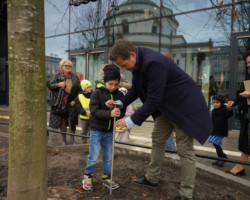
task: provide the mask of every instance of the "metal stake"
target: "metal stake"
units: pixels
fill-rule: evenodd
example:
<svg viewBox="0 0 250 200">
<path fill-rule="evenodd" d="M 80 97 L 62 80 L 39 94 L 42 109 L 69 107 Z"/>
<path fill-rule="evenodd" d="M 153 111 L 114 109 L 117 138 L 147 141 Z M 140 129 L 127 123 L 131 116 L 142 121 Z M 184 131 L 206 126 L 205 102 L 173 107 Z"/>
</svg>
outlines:
<svg viewBox="0 0 250 200">
<path fill-rule="evenodd" d="M 115 130 L 116 126 L 115 128 L 116 117 L 114 117 L 113 132 L 112 148 L 112 156 L 111 160 L 112 158 L 111 163 L 111 177 L 110 181 L 111 179 L 110 184 L 110 195 L 112 195 L 112 191 L 113 177 L 113 170 L 114 156 L 114 152 L 115 138 L 115 132 L 116 128 Z M 116 105 L 114 105 L 114 110 L 116 107 Z"/>
</svg>

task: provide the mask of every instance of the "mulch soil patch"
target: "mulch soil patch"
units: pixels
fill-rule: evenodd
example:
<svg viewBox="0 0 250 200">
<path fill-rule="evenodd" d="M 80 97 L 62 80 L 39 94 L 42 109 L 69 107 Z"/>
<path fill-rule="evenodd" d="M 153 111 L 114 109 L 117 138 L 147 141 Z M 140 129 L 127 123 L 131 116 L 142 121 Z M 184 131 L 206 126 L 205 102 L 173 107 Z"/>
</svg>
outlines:
<svg viewBox="0 0 250 200">
<path fill-rule="evenodd" d="M 142 176 L 146 171 L 150 159 L 149 156 L 142 156 L 127 154 L 116 154 L 114 162 L 114 180 L 120 184 L 120 188 L 113 191 L 111 196 L 109 189 L 103 186 L 102 181 L 102 175 L 101 160 L 99 158 L 93 180 L 93 191 L 84 191 L 81 184 L 87 160 L 88 149 L 58 152 L 49 147 L 48 152 L 48 197 L 53 198 L 57 198 L 71 200 L 79 200 L 83 199 L 92 200 L 165 200 L 172 199 L 177 196 L 180 183 L 180 169 L 178 165 L 175 165 L 171 162 L 165 162 L 163 166 L 161 175 L 158 187 L 143 186 L 134 183 L 130 180 L 133 178 Z M 213 175 L 204 174 L 199 171 L 196 178 L 194 193 L 194 200 L 245 200 L 250 199 L 250 193 L 235 187 L 230 181 L 227 182 L 214 179 Z M 0 199 L 7 196 L 8 162 L 8 138 L 0 137 Z"/>
</svg>

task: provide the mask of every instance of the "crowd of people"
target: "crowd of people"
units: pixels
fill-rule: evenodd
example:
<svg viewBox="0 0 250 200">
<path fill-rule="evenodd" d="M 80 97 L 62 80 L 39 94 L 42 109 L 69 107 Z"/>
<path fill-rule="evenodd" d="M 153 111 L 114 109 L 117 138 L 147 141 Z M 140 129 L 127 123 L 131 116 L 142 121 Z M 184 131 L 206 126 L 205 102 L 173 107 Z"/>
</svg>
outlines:
<svg viewBox="0 0 250 200">
<path fill-rule="evenodd" d="M 175 64 L 171 54 L 161 54 L 148 48 L 138 47 L 126 40 L 120 40 L 115 43 L 110 52 L 109 59 L 115 64 L 107 64 L 101 67 L 101 80 L 96 80 L 94 91 L 89 80 L 80 81 L 72 71 L 73 66 L 71 60 L 63 59 L 60 63 L 60 72 L 54 75 L 48 84 L 48 88 L 52 91 L 51 110 L 49 126 L 56 129 L 60 128 L 61 132 L 67 132 L 67 125 L 70 133 L 74 134 L 78 123 L 78 115 L 81 120 L 83 143 L 87 143 L 90 136 L 88 161 L 85 167 L 85 171 L 82 182 L 84 190 L 93 190 L 92 182 L 97 161 L 101 148 L 103 163 L 103 184 L 110 189 L 111 184 L 113 190 L 119 188 L 119 184 L 114 181 L 111 183 L 111 162 L 113 133 L 115 133 L 115 141 L 128 142 L 131 128 L 135 125 L 140 125 L 151 115 L 154 119 L 154 127 L 152 133 L 152 144 L 151 159 L 146 174 L 142 177 L 133 179 L 133 183 L 157 187 L 161 173 L 161 169 L 166 149 L 175 150 L 175 142 L 181 165 L 181 180 L 179 192 L 176 196 L 175 200 L 192 199 L 196 174 L 195 157 L 195 151 L 193 145 L 195 138 L 201 145 L 207 141 L 213 144 L 220 159 L 213 161 L 212 165 L 223 166 L 228 156 L 223 152 L 222 145 L 223 138 L 228 136 L 228 118 L 232 117 L 233 113 L 232 107 L 237 105 L 241 111 L 241 127 L 239 141 L 239 149 L 242 153 L 240 161 L 247 161 L 250 153 L 250 133 L 248 105 L 246 99 L 250 97 L 250 91 L 245 91 L 244 86 L 235 100 L 226 102 L 224 95 L 212 94 L 211 98 L 213 107 L 211 118 L 202 92 L 193 79 Z M 226 172 L 235 176 L 245 174 L 244 166 L 238 164 L 232 169 Z M 246 71 L 246 80 L 250 80 L 250 53 L 244 58 L 247 64 Z M 132 104 L 139 97 L 143 104 L 141 108 L 134 112 Z M 119 70 L 130 71 L 133 77 L 131 84 Z M 67 144 L 66 135 L 62 133 L 62 146 Z M 71 144 L 75 144 L 74 138 L 71 134 Z M 112 130 L 114 122 L 117 130 Z M 118 103 L 120 107 L 113 106 Z M 174 133 L 176 141 L 172 138 Z M 117 121 L 113 122 L 115 117 Z"/>
</svg>

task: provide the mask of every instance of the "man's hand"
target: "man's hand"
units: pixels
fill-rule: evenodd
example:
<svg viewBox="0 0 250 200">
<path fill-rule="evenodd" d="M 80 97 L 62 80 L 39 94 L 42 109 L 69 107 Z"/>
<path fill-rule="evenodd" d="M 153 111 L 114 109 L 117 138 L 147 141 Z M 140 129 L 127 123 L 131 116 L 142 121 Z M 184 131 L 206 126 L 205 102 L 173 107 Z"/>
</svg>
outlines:
<svg viewBox="0 0 250 200">
<path fill-rule="evenodd" d="M 250 96 L 250 92 L 246 91 L 243 92 L 239 94 L 239 95 L 244 98 L 249 98 Z"/>
<path fill-rule="evenodd" d="M 105 103 L 106 107 L 107 107 L 111 109 L 115 108 L 114 107 L 114 105 L 112 105 L 116 102 L 113 100 L 109 100 Z"/>
<path fill-rule="evenodd" d="M 126 127 L 125 119 L 127 118 L 123 118 L 121 119 L 116 121 L 115 126 L 117 127 L 121 127 L 122 128 Z"/>
<path fill-rule="evenodd" d="M 120 114 L 120 109 L 118 108 L 116 108 L 112 110 L 111 113 L 111 117 L 119 117 L 121 113 Z"/>
</svg>

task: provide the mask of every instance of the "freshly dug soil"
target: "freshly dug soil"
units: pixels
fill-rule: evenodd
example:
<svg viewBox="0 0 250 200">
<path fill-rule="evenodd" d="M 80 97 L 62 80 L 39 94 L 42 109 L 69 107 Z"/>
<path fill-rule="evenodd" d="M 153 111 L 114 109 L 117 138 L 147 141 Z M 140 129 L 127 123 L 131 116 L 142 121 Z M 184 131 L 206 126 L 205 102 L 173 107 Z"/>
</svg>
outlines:
<svg viewBox="0 0 250 200">
<path fill-rule="evenodd" d="M 84 168 L 86 165 L 88 152 L 88 148 L 75 148 L 73 147 L 64 152 L 60 151 L 59 152 L 52 148 L 48 148 L 48 196 L 51 198 L 57 198 L 71 200 L 79 200 L 83 199 L 92 200 L 165 200 L 172 199 L 177 196 L 180 183 L 180 168 L 169 161 L 164 163 L 162 171 L 162 175 L 159 181 L 159 186 L 155 188 L 148 186 L 144 186 L 132 183 L 131 178 L 142 176 L 146 170 L 150 159 L 148 155 L 136 154 L 117 153 L 115 156 L 114 165 L 114 180 L 120 184 L 120 188 L 112 192 L 112 195 L 109 194 L 110 191 L 102 185 L 102 176 L 101 159 L 98 160 L 98 164 L 94 176 L 93 182 L 94 190 L 92 191 L 84 191 L 81 186 L 81 182 L 84 172 Z M 237 188 L 229 181 L 226 183 L 216 179 L 210 175 L 199 172 L 197 174 L 194 193 L 194 200 L 245 200 L 250 199 L 250 193 Z M 7 193 L 8 154 L 8 138 L 0 137 L 0 197 L 6 197 Z"/>
</svg>

